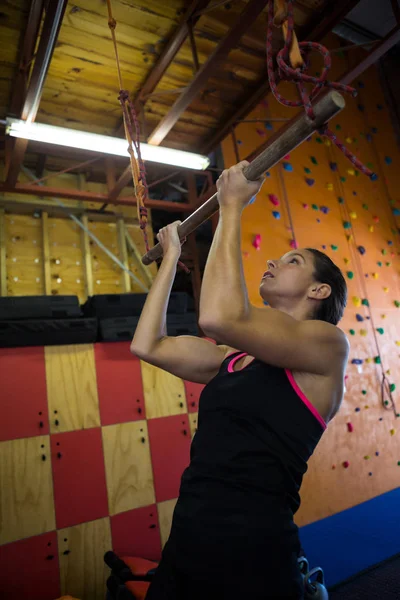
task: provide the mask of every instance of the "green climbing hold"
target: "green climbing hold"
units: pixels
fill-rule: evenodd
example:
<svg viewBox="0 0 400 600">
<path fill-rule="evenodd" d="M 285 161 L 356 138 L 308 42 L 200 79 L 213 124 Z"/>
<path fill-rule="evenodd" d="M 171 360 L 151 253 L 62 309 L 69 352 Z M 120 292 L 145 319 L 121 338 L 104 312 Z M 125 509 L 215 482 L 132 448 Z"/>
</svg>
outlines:
<svg viewBox="0 0 400 600">
<path fill-rule="evenodd" d="M 386 406 L 389 405 L 389 401 L 385 400 L 387 401 L 384 401 L 384 405 Z"/>
<path fill-rule="evenodd" d="M 344 229 L 350 229 L 351 227 L 351 223 L 347 221 L 344 221 L 343 223 Z"/>
<path fill-rule="evenodd" d="M 343 197 L 338 197 L 338 200 L 339 204 L 344 204 L 344 200 Z"/>
<path fill-rule="evenodd" d="M 382 328 L 377 328 L 377 332 L 381 334 L 382 336 L 384 333 L 384 329 Z"/>
<path fill-rule="evenodd" d="M 388 262 L 384 264 L 388 267 L 391 267 L 389 266 L 393 263 Z"/>
<path fill-rule="evenodd" d="M 396 300 L 395 299 L 394 303 L 397 308 L 399 308 L 400 306 L 400 302 Z"/>
<path fill-rule="evenodd" d="M 367 299 L 363 299 L 362 301 L 362 305 L 368 306 L 369 308 L 369 301 Z"/>
<path fill-rule="evenodd" d="M 380 261 L 378 261 L 377 264 L 379 267 L 382 267 L 382 262 Z"/>
<path fill-rule="evenodd" d="M 318 164 L 317 159 L 313 156 L 311 156 L 310 159 L 313 164 L 316 165 Z"/>
<path fill-rule="evenodd" d="M 355 330 L 351 329 L 350 328 L 349 332 L 351 335 L 355 335 Z"/>
<path fill-rule="evenodd" d="M 369 208 L 367 204 L 363 204 L 362 207 L 366 210 L 370 209 Z"/>
<path fill-rule="evenodd" d="M 306 174 L 310 174 L 311 173 L 311 169 L 307 168 L 309 167 L 304 167 L 304 171 Z"/>
<path fill-rule="evenodd" d="M 367 163 L 367 167 L 371 169 L 372 171 L 374 168 L 373 163 L 369 162 Z"/>
<path fill-rule="evenodd" d="M 400 466 L 400 461 L 398 461 L 397 465 Z"/>
<path fill-rule="evenodd" d="M 396 388 L 396 386 L 393 382 L 391 385 L 390 383 L 389 389 L 390 387 L 390 392 L 394 392 Z"/>
<path fill-rule="evenodd" d="M 338 123 L 336 126 L 336 130 L 341 130 L 341 127 Z"/>
<path fill-rule="evenodd" d="M 318 205 L 314 204 L 312 204 L 312 209 L 318 211 L 319 209 Z"/>
<path fill-rule="evenodd" d="M 346 182 L 346 178 L 342 176 L 341 178 L 340 176 L 340 180 L 342 183 Z"/>
<path fill-rule="evenodd" d="M 375 365 L 376 364 L 381 364 L 381 360 L 380 356 L 378 356 L 374 358 Z"/>
<path fill-rule="evenodd" d="M 324 143 L 323 142 L 322 138 L 318 137 L 317 136 L 315 141 L 320 144 Z"/>
<path fill-rule="evenodd" d="M 338 246 L 332 244 L 331 247 L 331 249 L 335 251 L 338 250 Z"/>
<path fill-rule="evenodd" d="M 367 394 L 367 391 L 366 390 L 362 390 L 362 394 L 365 395 Z"/>
<path fill-rule="evenodd" d="M 347 271 L 347 276 L 349 279 L 353 279 L 354 275 L 355 274 L 351 271 Z"/>
<path fill-rule="evenodd" d="M 382 249 L 382 254 L 385 255 L 387 254 L 387 250 L 386 249 Z"/>
</svg>

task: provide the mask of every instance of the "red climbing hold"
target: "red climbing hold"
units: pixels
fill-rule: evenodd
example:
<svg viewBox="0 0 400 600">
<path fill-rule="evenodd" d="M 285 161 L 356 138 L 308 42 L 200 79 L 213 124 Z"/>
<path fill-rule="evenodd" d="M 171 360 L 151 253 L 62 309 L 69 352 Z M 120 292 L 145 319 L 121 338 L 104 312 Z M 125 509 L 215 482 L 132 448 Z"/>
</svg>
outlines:
<svg viewBox="0 0 400 600">
<path fill-rule="evenodd" d="M 349 466 L 349 462 L 347 461 L 345 461 L 342 463 L 344 468 L 348 468 Z"/>
<path fill-rule="evenodd" d="M 349 432 L 353 432 L 353 425 L 351 423 L 347 423 L 347 428 Z"/>
<path fill-rule="evenodd" d="M 256 234 L 254 238 L 252 243 L 253 247 L 257 250 L 260 250 L 261 242 L 261 236 L 260 234 Z"/>
</svg>

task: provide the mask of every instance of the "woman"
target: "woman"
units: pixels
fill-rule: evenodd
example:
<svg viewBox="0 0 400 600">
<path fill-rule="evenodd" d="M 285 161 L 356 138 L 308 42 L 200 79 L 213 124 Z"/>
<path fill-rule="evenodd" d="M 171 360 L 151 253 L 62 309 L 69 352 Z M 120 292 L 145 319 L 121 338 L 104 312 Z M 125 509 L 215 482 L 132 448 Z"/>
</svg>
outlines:
<svg viewBox="0 0 400 600">
<path fill-rule="evenodd" d="M 259 600 L 270 598 L 303 599 L 302 579 L 297 561 L 300 551 L 298 530 L 292 518 L 300 505 L 299 490 L 310 457 L 330 420 L 334 417 L 342 401 L 344 374 L 349 348 L 346 336 L 337 326 L 346 304 L 346 283 L 340 271 L 326 255 L 314 249 L 292 250 L 279 259 L 267 261 L 268 269 L 261 279 L 259 293 L 271 308 L 258 308 L 249 304 L 242 266 L 240 221 L 242 212 L 263 182 L 248 182 L 242 170 L 249 163 L 243 162 L 223 172 L 217 184 L 220 218 L 210 251 L 202 283 L 199 324 L 207 335 L 219 342 L 216 346 L 207 340 L 189 336 L 168 337 L 166 333 L 166 309 L 181 249 L 176 222 L 161 230 L 157 237 L 163 248 L 164 259 L 147 299 L 131 347 L 132 352 L 144 360 L 185 379 L 206 384 L 200 399 L 198 429 L 192 443 L 190 464 L 183 474 L 170 535 L 146 600 L 203 600 L 209 598 Z"/>
</svg>

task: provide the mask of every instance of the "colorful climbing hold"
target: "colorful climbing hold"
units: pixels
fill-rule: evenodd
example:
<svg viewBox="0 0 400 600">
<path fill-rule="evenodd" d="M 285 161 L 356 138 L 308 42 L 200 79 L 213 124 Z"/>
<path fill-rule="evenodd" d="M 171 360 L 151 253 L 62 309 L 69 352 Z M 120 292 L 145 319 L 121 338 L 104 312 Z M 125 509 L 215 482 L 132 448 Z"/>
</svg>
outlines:
<svg viewBox="0 0 400 600">
<path fill-rule="evenodd" d="M 366 329 L 362 329 L 360 330 L 360 334 L 362 337 L 366 337 L 368 333 Z"/>
<path fill-rule="evenodd" d="M 377 273 L 372 273 L 372 275 L 373 279 L 377 279 L 379 278 L 379 274 Z"/>
<path fill-rule="evenodd" d="M 349 331 L 350 335 L 355 335 L 355 330 L 351 329 Z"/>
<path fill-rule="evenodd" d="M 272 211 L 272 214 L 275 219 L 280 219 L 280 215 L 281 216 L 279 212 L 277 211 Z"/>
<path fill-rule="evenodd" d="M 347 221 L 344 221 L 343 224 L 344 229 L 350 229 L 351 227 L 351 223 Z"/>
<path fill-rule="evenodd" d="M 361 299 L 358 297 L 354 296 L 352 299 L 354 306 L 359 307 L 361 306 Z"/>
<path fill-rule="evenodd" d="M 356 219 L 357 217 L 357 213 L 355 211 L 351 211 L 353 212 L 350 212 L 350 216 L 352 219 Z"/>
<path fill-rule="evenodd" d="M 279 201 L 276 195 L 274 194 L 268 194 L 268 197 L 270 201 L 274 206 L 278 206 L 279 205 Z"/>
<path fill-rule="evenodd" d="M 358 314 L 356 314 L 356 319 L 358 322 L 362 322 L 364 321 L 364 317 L 362 315 Z"/>
<path fill-rule="evenodd" d="M 322 138 L 318 136 L 317 136 L 315 140 L 316 142 L 317 143 L 322 144 L 323 142 Z"/>
<path fill-rule="evenodd" d="M 353 432 L 353 426 L 350 422 L 348 423 L 347 424 L 347 428 L 349 432 Z"/>
<path fill-rule="evenodd" d="M 397 299 L 396 301 L 395 299 L 394 304 L 396 307 L 396 308 L 400 308 L 400 303 Z"/>
<path fill-rule="evenodd" d="M 347 271 L 347 276 L 349 279 L 353 279 L 354 275 L 355 274 L 351 271 Z"/>
<path fill-rule="evenodd" d="M 337 129 L 335 130 L 341 130 L 341 128 L 340 124 L 337 124 L 335 128 Z"/>
<path fill-rule="evenodd" d="M 369 307 L 369 303 L 368 299 L 363 299 L 362 301 L 362 305 Z"/>
<path fill-rule="evenodd" d="M 242 145 L 242 141 L 238 139 L 237 141 L 237 145 Z"/>
<path fill-rule="evenodd" d="M 338 246 L 337 245 L 333 245 L 332 243 L 331 248 L 332 250 L 336 251 L 338 250 Z"/>
<path fill-rule="evenodd" d="M 390 392 L 394 392 L 396 388 L 396 386 L 393 382 L 392 385 L 391 383 L 389 387 L 390 391 Z"/>
<path fill-rule="evenodd" d="M 374 228 L 371 224 L 368 228 L 369 232 L 373 232 L 374 230 Z"/>
<path fill-rule="evenodd" d="M 352 137 L 348 136 L 345 139 L 346 143 L 351 144 L 353 141 Z"/>
<path fill-rule="evenodd" d="M 311 173 L 311 169 L 307 168 L 309 167 L 304 167 L 304 171 L 306 174 L 310 174 Z"/>
<path fill-rule="evenodd" d="M 304 209 L 308 209 L 309 207 L 309 205 L 305 203 L 303 203 L 303 207 Z"/>
<path fill-rule="evenodd" d="M 345 461 L 342 463 L 344 468 L 348 468 L 349 466 L 349 462 L 347 461 Z"/>
<path fill-rule="evenodd" d="M 327 147 L 331 146 L 331 140 L 329 138 L 325 138 L 324 142 L 325 146 L 329 146 Z"/>
<path fill-rule="evenodd" d="M 256 132 L 260 137 L 264 137 L 266 136 L 266 132 L 263 130 L 259 128 L 258 129 L 257 127 Z"/>
<path fill-rule="evenodd" d="M 346 177 L 342 176 L 341 175 L 340 180 L 342 183 L 346 182 Z"/>
<path fill-rule="evenodd" d="M 349 259 L 345 257 L 344 260 L 345 264 L 347 264 L 351 261 Z"/>
<path fill-rule="evenodd" d="M 357 248 L 360 254 L 363 255 L 367 252 L 366 251 L 364 247 L 362 246 L 358 246 L 358 248 Z"/>
<path fill-rule="evenodd" d="M 330 169 L 334 172 L 336 172 L 338 170 L 338 166 L 336 162 L 332 162 L 328 163 L 330 164 Z"/>
<path fill-rule="evenodd" d="M 362 360 L 364 359 L 352 359 L 351 364 L 360 365 L 362 365 L 364 361 Z"/>
<path fill-rule="evenodd" d="M 293 249 L 298 249 L 298 245 L 296 241 L 293 238 L 290 242 L 290 247 Z"/>
<path fill-rule="evenodd" d="M 308 186 L 312 187 L 315 183 L 315 180 L 311 178 L 305 178 L 305 182 L 306 182 Z"/>
<path fill-rule="evenodd" d="M 383 287 L 383 290 L 386 294 L 389 290 L 389 288 L 387 287 Z"/>
<path fill-rule="evenodd" d="M 377 332 L 381 334 L 382 336 L 384 333 L 384 329 L 382 328 L 377 328 L 377 330 L 376 328 Z"/>
<path fill-rule="evenodd" d="M 254 237 L 252 244 L 253 246 L 256 250 L 260 250 L 261 242 L 261 236 L 260 234 L 256 234 Z"/>
<path fill-rule="evenodd" d="M 348 168 L 346 171 L 348 174 L 354 176 L 355 174 L 355 170 L 352 168 Z"/>
<path fill-rule="evenodd" d="M 320 206 L 320 211 L 324 214 L 328 214 L 330 210 L 328 207 L 324 206 Z"/>
<path fill-rule="evenodd" d="M 376 356 L 375 358 L 374 356 L 374 363 L 377 364 L 381 364 L 381 360 L 380 356 Z"/>
<path fill-rule="evenodd" d="M 378 130 L 376 127 L 372 127 L 371 130 L 373 134 L 377 134 Z"/>
<path fill-rule="evenodd" d="M 310 156 L 310 159 L 313 164 L 316 165 L 318 164 L 317 160 L 314 156 Z"/>
<path fill-rule="evenodd" d="M 288 172 L 293 172 L 293 167 L 291 163 L 287 162 L 283 162 L 283 169 Z"/>
<path fill-rule="evenodd" d="M 393 164 L 392 163 L 392 158 L 388 156 L 385 156 L 384 160 L 387 165 Z"/>
<path fill-rule="evenodd" d="M 326 189 L 329 191 L 333 191 L 334 187 L 333 188 L 333 183 L 329 182 L 328 181 L 325 185 Z"/>
<path fill-rule="evenodd" d="M 372 142 L 372 135 L 369 133 L 367 133 L 365 137 L 366 137 L 366 140 L 370 142 L 371 140 Z"/>
<path fill-rule="evenodd" d="M 271 122 L 269 121 L 267 121 L 264 123 L 264 127 L 268 130 L 273 130 L 273 126 Z"/>
<path fill-rule="evenodd" d="M 265 176 L 269 178 L 271 176 L 269 171 L 268 170 L 265 174 Z"/>
<path fill-rule="evenodd" d="M 358 104 L 357 107 L 359 111 L 364 112 L 365 108 L 366 107 L 362 104 Z"/>
<path fill-rule="evenodd" d="M 368 205 L 367 204 L 363 204 L 362 207 L 363 209 L 368 210 Z"/>
<path fill-rule="evenodd" d="M 391 436 L 395 435 L 396 432 L 395 429 L 392 428 L 390 431 Z"/>
<path fill-rule="evenodd" d="M 311 205 L 312 209 L 318 211 L 319 209 L 318 205 L 314 204 Z"/>
<path fill-rule="evenodd" d="M 338 200 L 339 204 L 344 204 L 344 200 L 343 197 L 338 197 Z"/>
<path fill-rule="evenodd" d="M 367 394 L 367 391 L 366 390 L 362 390 L 362 394 L 365 395 Z"/>
</svg>

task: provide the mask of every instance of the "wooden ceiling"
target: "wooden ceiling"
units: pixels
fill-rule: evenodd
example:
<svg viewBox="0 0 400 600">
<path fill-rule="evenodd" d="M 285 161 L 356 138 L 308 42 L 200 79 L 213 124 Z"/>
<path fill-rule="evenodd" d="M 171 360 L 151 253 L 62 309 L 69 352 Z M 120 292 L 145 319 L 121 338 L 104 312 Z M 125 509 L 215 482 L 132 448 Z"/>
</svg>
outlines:
<svg viewBox="0 0 400 600">
<path fill-rule="evenodd" d="M 226 135 L 235 119 L 242 118 L 267 92 L 265 46 L 267 17 L 265 0 L 233 0 L 229 2 L 198 0 L 112 0 L 113 15 L 117 22 L 116 33 L 124 89 L 130 92 L 140 115 L 143 140 L 154 139 L 152 132 L 174 111 L 174 123 L 168 132 L 162 135 L 160 144 L 185 150 L 208 152 Z M 121 109 L 117 98 L 119 90 L 116 65 L 108 22 L 106 0 L 69 0 L 66 5 L 58 35 L 42 89 L 35 121 L 109 135 L 121 135 Z M 3 0 L 0 9 L 0 119 L 10 116 L 19 117 L 27 86 L 22 77 L 29 78 L 36 56 L 22 57 L 28 36 L 34 36 L 31 10 L 43 8 L 39 22 L 43 25 L 46 12 L 54 0 Z M 295 2 L 295 21 L 298 38 L 321 39 L 357 2 L 346 0 L 300 0 Z M 32 167 L 45 158 L 47 169 L 63 169 L 85 158 L 82 154 L 53 147 L 30 143 L 23 157 L 23 164 Z M 215 61 L 209 69 L 204 85 L 200 82 L 197 93 L 193 87 L 202 69 L 222 41 L 241 26 L 245 32 L 232 37 L 230 47 L 223 58 Z M 173 104 L 190 90 L 193 98 L 180 113 Z M 183 41 L 177 52 L 171 54 L 171 44 L 181 31 Z M 39 57 L 40 29 L 36 39 L 31 40 L 31 48 Z M 276 49 L 282 46 L 281 29 L 276 29 L 274 41 Z M 100 161 L 93 164 L 93 169 L 105 173 Z M 117 161 L 117 170 L 122 171 L 127 161 Z M 141 98 L 140 92 L 149 88 L 149 95 Z M 167 65 L 162 72 L 159 64 L 163 59 Z M 150 74 L 154 80 L 156 85 L 149 85 Z"/>
</svg>

